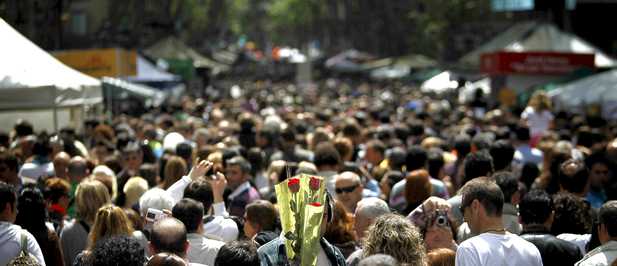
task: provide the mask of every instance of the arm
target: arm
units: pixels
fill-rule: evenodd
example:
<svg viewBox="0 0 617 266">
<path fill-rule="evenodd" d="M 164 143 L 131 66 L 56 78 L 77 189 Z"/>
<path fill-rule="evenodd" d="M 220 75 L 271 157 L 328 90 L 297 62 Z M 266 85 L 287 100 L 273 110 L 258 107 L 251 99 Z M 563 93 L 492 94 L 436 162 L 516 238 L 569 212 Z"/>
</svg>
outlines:
<svg viewBox="0 0 617 266">
<path fill-rule="evenodd" d="M 212 207 L 214 216 L 230 216 L 226 209 L 223 194 L 225 190 L 227 183 L 225 176 L 222 173 L 218 172 L 216 174 L 216 179 L 208 180 L 212 187 L 213 199 L 213 203 Z"/>
<path fill-rule="evenodd" d="M 172 197 L 175 203 L 179 201 L 183 198 L 184 190 L 191 182 L 200 178 L 212 167 L 213 163 L 208 161 L 203 160 L 198 163 L 194 164 L 194 165 L 190 172 L 188 176 L 184 176 L 168 188 L 167 190 Z"/>
</svg>

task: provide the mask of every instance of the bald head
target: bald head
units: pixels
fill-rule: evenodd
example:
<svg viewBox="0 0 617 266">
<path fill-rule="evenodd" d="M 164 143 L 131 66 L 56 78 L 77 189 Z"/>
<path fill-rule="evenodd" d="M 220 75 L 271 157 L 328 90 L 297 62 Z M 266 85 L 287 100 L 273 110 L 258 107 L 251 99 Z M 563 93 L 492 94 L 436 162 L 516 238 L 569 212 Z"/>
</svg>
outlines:
<svg viewBox="0 0 617 266">
<path fill-rule="evenodd" d="M 359 176 L 353 172 L 347 171 L 340 174 L 335 177 L 335 185 L 336 199 L 343 203 L 347 212 L 352 213 L 355 211 L 356 206 L 357 202 L 362 199 L 363 185 Z"/>
<path fill-rule="evenodd" d="M 89 175 L 89 172 L 86 159 L 80 156 L 76 156 L 72 158 L 71 159 L 68 165 L 67 170 L 68 176 L 71 181 L 76 181 L 78 182 Z"/>
<path fill-rule="evenodd" d="M 169 217 L 158 221 L 153 225 L 151 234 L 150 245 L 153 254 L 164 252 L 169 252 L 185 258 L 188 246 L 187 235 L 187 230 L 183 223 L 177 219 Z"/>
<path fill-rule="evenodd" d="M 69 154 L 65 152 L 59 152 L 54 156 L 53 160 L 53 164 L 56 177 L 63 178 L 65 179 L 68 178 L 68 166 L 70 162 L 71 158 Z"/>
</svg>

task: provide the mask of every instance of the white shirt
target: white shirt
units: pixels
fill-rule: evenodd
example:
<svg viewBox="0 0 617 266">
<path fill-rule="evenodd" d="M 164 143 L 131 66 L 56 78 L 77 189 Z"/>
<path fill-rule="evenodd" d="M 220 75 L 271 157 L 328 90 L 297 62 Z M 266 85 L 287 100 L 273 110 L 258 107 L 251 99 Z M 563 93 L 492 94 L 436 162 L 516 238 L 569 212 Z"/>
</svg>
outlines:
<svg viewBox="0 0 617 266">
<path fill-rule="evenodd" d="M 50 162 L 42 164 L 29 163 L 25 163 L 20 169 L 18 175 L 19 177 L 24 178 L 24 177 L 31 178 L 37 181 L 41 177 L 51 177 L 55 175 L 55 171 L 54 168 L 53 163 Z"/>
<path fill-rule="evenodd" d="M 44 266 L 46 265 L 40 248 L 33 235 L 19 226 L 6 222 L 0 222 L 0 265 L 6 265 L 9 261 L 18 256 L 21 250 L 21 234 L 25 234 L 27 241 L 27 251 L 36 258 L 39 263 Z"/>
<path fill-rule="evenodd" d="M 516 266 L 520 265 L 533 266 L 539 266 L 543 265 L 540 253 L 536 246 L 514 234 L 504 234 L 484 233 L 471 238 L 461 243 L 457 250 L 455 264 L 458 266 L 470 265 L 505 266 Z"/>
<path fill-rule="evenodd" d="M 187 255 L 188 261 L 194 263 L 199 263 L 207 265 L 213 265 L 219 250 L 225 243 L 220 241 L 210 239 L 199 234 L 195 233 L 188 233 L 187 238 L 189 243 L 189 247 Z"/>
<path fill-rule="evenodd" d="M 550 111 L 546 110 L 539 113 L 531 107 L 527 106 L 521 115 L 521 118 L 527 120 L 527 126 L 529 127 L 531 136 L 535 136 L 536 135 L 541 134 L 548 130 L 550 125 L 551 121 L 553 121 L 554 117 Z"/>
</svg>

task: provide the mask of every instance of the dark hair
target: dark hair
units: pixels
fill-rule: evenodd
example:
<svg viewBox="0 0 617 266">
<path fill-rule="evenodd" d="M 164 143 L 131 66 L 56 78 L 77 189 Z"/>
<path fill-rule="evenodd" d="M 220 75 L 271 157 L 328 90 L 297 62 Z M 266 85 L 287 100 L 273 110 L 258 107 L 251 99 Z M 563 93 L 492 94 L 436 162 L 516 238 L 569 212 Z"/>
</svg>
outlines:
<svg viewBox="0 0 617 266">
<path fill-rule="evenodd" d="M 611 165 L 606 157 L 606 154 L 603 152 L 596 152 L 594 153 L 593 153 L 585 159 L 585 165 L 586 165 L 588 169 L 590 169 L 596 164 L 603 164 L 607 166 Z"/>
<path fill-rule="evenodd" d="M 539 168 L 535 163 L 531 162 L 526 162 L 523 166 L 521 172 L 520 179 L 525 185 L 528 188 L 532 187 L 532 185 L 536 179 L 540 176 L 540 170 Z"/>
<path fill-rule="evenodd" d="M 247 152 L 247 159 L 250 163 L 252 167 L 251 168 L 251 174 L 252 176 L 256 176 L 259 172 L 263 170 L 266 159 L 266 155 L 265 153 L 261 148 L 257 147 L 251 147 Z"/>
<path fill-rule="evenodd" d="M 402 171 L 404 166 L 406 165 L 407 157 L 407 153 L 403 148 L 399 147 L 394 147 L 386 152 L 389 163 L 390 169 L 394 170 L 398 170 Z"/>
<path fill-rule="evenodd" d="M 192 199 L 202 203 L 204 212 L 210 209 L 213 203 L 212 187 L 206 180 L 200 179 L 191 182 L 184 190 L 184 197 Z"/>
<path fill-rule="evenodd" d="M 314 163 L 317 168 L 328 165 L 338 165 L 341 163 L 341 159 L 340 155 L 333 145 L 329 142 L 323 142 L 318 144 L 315 150 L 314 157 Z"/>
<path fill-rule="evenodd" d="M 0 211 L 3 211 L 7 203 L 9 203 L 12 209 L 15 206 L 17 197 L 16 196 L 16 191 L 14 187 L 13 186 L 2 181 L 0 181 Z"/>
<path fill-rule="evenodd" d="M 18 158 L 14 155 L 11 153 L 7 151 L 2 151 L 4 152 L 0 152 L 0 164 L 6 164 L 6 165 L 10 170 L 14 170 L 16 173 L 18 169 Z"/>
<path fill-rule="evenodd" d="M 188 164 L 192 163 L 192 158 L 193 148 L 189 143 L 183 142 L 178 144 L 177 145 L 175 151 L 176 151 L 176 155 L 181 157 L 186 160 Z"/>
<path fill-rule="evenodd" d="M 550 196 L 546 191 L 539 189 L 535 189 L 527 193 L 525 196 L 524 196 L 519 204 L 519 210 L 521 219 L 523 224 L 527 225 L 534 224 L 543 224 L 549 217 L 553 209 L 553 205 L 552 200 Z"/>
<path fill-rule="evenodd" d="M 23 228 L 33 234 L 38 243 L 48 243 L 48 230 L 45 224 L 46 218 L 46 204 L 43 195 L 40 190 L 32 186 L 23 188 L 18 198 L 18 202 L 17 207 L 18 211 L 15 223 Z"/>
<path fill-rule="evenodd" d="M 495 171 L 503 170 L 510 166 L 512 162 L 514 156 L 515 150 L 513 145 L 507 140 L 498 140 L 490 145 L 489 152 L 492 157 Z"/>
<path fill-rule="evenodd" d="M 434 178 L 439 178 L 439 174 L 440 170 L 444 167 L 445 163 L 443 156 L 443 152 L 441 149 L 437 148 L 432 148 L 428 150 L 427 156 L 428 158 L 427 163 L 429 175 Z"/>
<path fill-rule="evenodd" d="M 169 252 L 183 257 L 185 250 L 185 245 L 187 241 L 187 231 L 185 226 L 182 222 L 175 218 L 167 218 L 157 221 L 153 226 L 150 235 L 150 242 L 155 248 L 155 252 Z"/>
<path fill-rule="evenodd" d="M 501 216 L 504 202 L 504 197 L 502 192 L 498 185 L 492 180 L 487 177 L 480 177 L 469 181 L 462 187 L 460 193 L 462 196 L 461 209 L 470 206 L 473 200 L 478 200 L 482 205 L 484 207 L 487 214 L 493 216 Z"/>
<path fill-rule="evenodd" d="M 185 198 L 178 201 L 172 209 L 172 216 L 177 219 L 181 221 L 185 226 L 188 233 L 192 233 L 196 232 L 199 226 L 203 219 L 204 211 L 203 205 L 199 202 L 193 199 Z"/>
<path fill-rule="evenodd" d="M 92 252 L 92 261 L 94 266 L 103 265 L 101 266 L 114 265 L 143 265 L 145 261 L 145 253 L 144 249 L 137 240 L 130 236 L 118 235 L 99 241 Z"/>
<path fill-rule="evenodd" d="M 32 149 L 33 155 L 35 155 L 43 157 L 49 156 L 52 152 L 52 148 L 50 144 L 48 136 L 46 134 L 42 134 L 39 136 L 37 136 L 36 141 L 34 144 Z"/>
<path fill-rule="evenodd" d="M 465 158 L 471 151 L 471 138 L 469 135 L 465 134 L 460 134 L 456 136 L 455 135 L 453 143 L 454 142 L 453 146 L 457 153 L 458 158 Z"/>
<path fill-rule="evenodd" d="M 515 133 L 516 139 L 520 141 L 529 141 L 530 139 L 530 132 L 529 128 L 521 126 L 517 127 L 516 126 Z"/>
<path fill-rule="evenodd" d="M 214 263 L 215 266 L 236 266 L 240 265 L 255 266 L 260 266 L 260 259 L 257 252 L 257 248 L 254 242 L 248 241 L 233 241 L 222 246 L 219 250 Z"/>
<path fill-rule="evenodd" d="M 263 200 L 258 200 L 251 203 L 246 206 L 246 222 L 250 222 L 254 224 L 257 224 L 261 227 L 262 231 L 271 231 L 275 230 L 276 226 L 277 218 L 278 214 L 273 204 L 267 201 Z"/>
<path fill-rule="evenodd" d="M 417 170 L 426 167 L 427 158 L 427 153 L 425 149 L 420 146 L 416 145 L 410 147 L 407 151 L 406 160 L 406 170 L 409 171 Z"/>
<path fill-rule="evenodd" d="M 585 165 L 583 161 L 578 160 L 574 159 L 570 159 L 561 164 L 559 172 L 559 183 L 563 189 L 569 192 L 574 193 L 582 193 L 585 189 L 589 179 L 589 171 Z"/>
<path fill-rule="evenodd" d="M 587 203 L 582 199 L 570 193 L 559 193 L 553 196 L 554 210 L 555 211 L 554 220 L 551 229 L 551 233 L 554 235 L 558 235 L 562 233 L 585 234 L 590 233 L 592 222 L 591 209 L 588 203 Z"/>
<path fill-rule="evenodd" d="M 501 190 L 504 195 L 504 201 L 507 203 L 511 203 L 511 198 L 519 189 L 518 185 L 518 181 L 516 177 L 511 172 L 505 171 L 500 171 L 502 172 L 497 172 L 492 176 Z"/>
<path fill-rule="evenodd" d="M 239 166 L 242 172 L 246 174 L 250 174 L 251 170 L 251 166 L 250 164 L 244 157 L 237 155 L 228 160 L 226 160 L 226 167 L 232 166 L 235 165 Z"/>
<path fill-rule="evenodd" d="M 156 164 L 145 163 L 140 166 L 139 171 L 139 176 L 143 178 L 148 182 L 148 186 L 151 187 L 151 188 L 157 186 L 158 168 Z"/>
<path fill-rule="evenodd" d="M 482 176 L 489 176 L 494 171 L 492 158 L 488 152 L 484 151 L 479 151 L 477 152 L 468 154 L 465 158 L 464 163 L 464 180 L 463 184 L 472 179 Z"/>
<path fill-rule="evenodd" d="M 384 155 L 386 148 L 385 144 L 381 141 L 375 139 L 368 142 L 367 141 L 366 147 L 369 148 L 373 149 L 382 155 Z"/>
<path fill-rule="evenodd" d="M 599 211 L 599 216 L 598 214 L 600 224 L 604 224 L 607 230 L 610 237 L 617 237 L 617 201 L 613 200 L 607 202 L 603 204 Z"/>
<path fill-rule="evenodd" d="M 31 135 L 34 133 L 33 125 L 28 121 L 27 120 L 19 119 L 14 126 L 14 129 L 17 137 L 21 137 Z"/>
</svg>

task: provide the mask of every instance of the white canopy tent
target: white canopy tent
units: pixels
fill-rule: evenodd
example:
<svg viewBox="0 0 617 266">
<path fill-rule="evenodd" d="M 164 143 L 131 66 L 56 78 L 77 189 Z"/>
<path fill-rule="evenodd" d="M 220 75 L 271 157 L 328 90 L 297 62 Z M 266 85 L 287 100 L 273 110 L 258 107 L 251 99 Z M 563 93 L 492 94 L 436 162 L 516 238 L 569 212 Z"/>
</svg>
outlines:
<svg viewBox="0 0 617 266">
<path fill-rule="evenodd" d="M 83 107 L 99 103 L 103 101 L 100 81 L 79 72 L 65 65 L 27 39 L 0 18 L 0 38 L 2 45 L 0 52 L 0 124 L 10 125 L 18 118 L 29 119 L 39 129 L 55 130 L 60 126 L 70 125 L 79 126 L 79 121 L 84 118 Z M 63 112 L 70 112 L 67 121 L 58 121 L 58 111 Z"/>
<path fill-rule="evenodd" d="M 456 79 L 451 71 L 444 71 L 440 73 L 427 80 L 421 84 L 420 88 L 422 92 L 431 92 L 439 94 L 448 92 L 453 90 L 459 87 L 459 85 Z"/>
<path fill-rule="evenodd" d="M 604 118 L 617 119 L 617 69 L 615 69 L 594 75 L 562 85 L 553 90 L 549 91 L 548 94 L 552 99 L 558 109 L 564 109 L 581 112 L 586 105 L 601 105 Z"/>
<path fill-rule="evenodd" d="M 476 67 L 480 66 L 480 56 L 483 54 L 498 51 L 521 52 L 527 52 L 532 51 L 547 52 L 586 53 L 595 54 L 595 61 L 596 67 L 607 68 L 617 66 L 617 61 L 606 54 L 596 47 L 577 36 L 573 34 L 559 30 L 555 25 L 546 23 L 534 22 L 523 22 L 515 25 L 510 28 L 476 49 L 462 57 L 459 61 L 462 64 L 467 66 Z"/>
<path fill-rule="evenodd" d="M 150 62 L 140 55 L 137 55 L 137 68 L 136 75 L 127 77 L 126 78 L 128 81 L 137 82 L 166 81 L 179 81 L 181 78 L 178 76 L 167 72 L 157 67 L 157 66 Z"/>
</svg>

